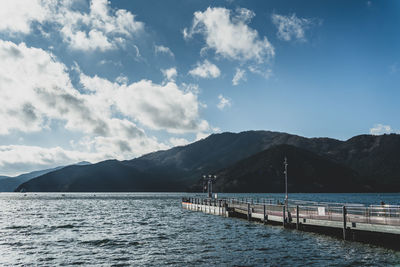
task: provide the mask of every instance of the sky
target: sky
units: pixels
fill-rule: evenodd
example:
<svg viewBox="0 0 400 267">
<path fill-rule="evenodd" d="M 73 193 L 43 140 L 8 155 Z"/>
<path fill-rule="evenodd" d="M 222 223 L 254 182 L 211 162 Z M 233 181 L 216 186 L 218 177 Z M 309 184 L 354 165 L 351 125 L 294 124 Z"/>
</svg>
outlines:
<svg viewBox="0 0 400 267">
<path fill-rule="evenodd" d="M 400 30 L 400 1 L 346 1 L 222 0 L 216 1 L 194 0 L 139 1 L 125 0 L 63 0 L 0 0 L 0 175 L 17 175 L 26 172 L 85 161 L 96 162 L 107 159 L 131 159 L 147 153 L 193 142 L 214 133 L 259 130 L 279 131 L 310 137 L 328 137 L 344 140 L 360 134 L 400 133 Z"/>
</svg>

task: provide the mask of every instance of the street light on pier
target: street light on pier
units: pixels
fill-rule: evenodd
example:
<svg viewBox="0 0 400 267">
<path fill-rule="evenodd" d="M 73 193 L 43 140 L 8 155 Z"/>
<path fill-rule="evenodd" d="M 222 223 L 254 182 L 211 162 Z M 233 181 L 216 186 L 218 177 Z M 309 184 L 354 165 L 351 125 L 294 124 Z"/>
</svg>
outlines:
<svg viewBox="0 0 400 267">
<path fill-rule="evenodd" d="M 285 180 L 285 203 L 287 209 L 288 206 L 288 193 L 287 178 L 287 167 L 288 165 L 287 161 L 287 157 L 285 156 L 284 160 L 284 164 L 285 170 L 284 168 Z"/>
<path fill-rule="evenodd" d="M 203 175 L 203 193 L 204 193 L 205 185 L 204 183 L 207 182 L 207 186 L 208 196 L 210 198 L 212 198 L 212 186 L 213 184 L 216 180 L 217 177 L 218 176 L 209 174 L 207 177 L 207 175 Z"/>
</svg>

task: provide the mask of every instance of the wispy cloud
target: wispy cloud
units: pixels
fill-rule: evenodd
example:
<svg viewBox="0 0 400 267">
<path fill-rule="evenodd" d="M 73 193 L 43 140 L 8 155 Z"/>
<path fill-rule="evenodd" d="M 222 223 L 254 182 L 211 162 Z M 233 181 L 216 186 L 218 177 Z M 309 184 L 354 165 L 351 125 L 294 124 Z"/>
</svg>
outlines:
<svg viewBox="0 0 400 267">
<path fill-rule="evenodd" d="M 217 105 L 218 109 L 222 110 L 227 107 L 230 107 L 231 105 L 231 101 L 223 96 L 221 93 L 218 97 L 219 101 L 219 103 Z"/>
<path fill-rule="evenodd" d="M 174 82 L 177 75 L 178 74 L 176 68 L 168 68 L 170 69 L 165 69 L 161 70 L 163 74 L 167 81 L 172 81 Z"/>
<path fill-rule="evenodd" d="M 173 146 L 183 146 L 189 144 L 189 141 L 186 139 L 185 138 L 181 138 L 171 137 L 169 140 L 169 141 L 172 145 Z"/>
<path fill-rule="evenodd" d="M 189 71 L 189 74 L 194 77 L 207 78 L 216 78 L 220 76 L 220 70 L 216 65 L 212 63 L 207 60 L 204 60 L 202 63 L 198 62 L 195 68 Z"/>
<path fill-rule="evenodd" d="M 278 29 L 277 35 L 279 39 L 286 41 L 296 40 L 301 41 L 306 41 L 305 32 L 313 23 L 313 19 L 299 18 L 294 14 L 287 16 L 276 14 L 272 14 L 272 21 Z"/>
<path fill-rule="evenodd" d="M 393 133 L 394 132 L 391 126 L 389 125 L 377 124 L 372 128 L 370 128 L 370 134 L 373 135 L 377 135 Z"/>
<path fill-rule="evenodd" d="M 174 54 L 169 47 L 167 47 L 160 45 L 155 45 L 154 48 L 155 53 L 158 54 L 164 54 L 168 55 L 172 57 L 174 57 Z"/>
<path fill-rule="evenodd" d="M 246 71 L 244 69 L 236 68 L 236 71 L 234 76 L 232 80 L 232 84 L 236 86 L 237 84 L 238 86 L 239 82 L 243 80 L 244 82 L 246 79 Z"/>
</svg>

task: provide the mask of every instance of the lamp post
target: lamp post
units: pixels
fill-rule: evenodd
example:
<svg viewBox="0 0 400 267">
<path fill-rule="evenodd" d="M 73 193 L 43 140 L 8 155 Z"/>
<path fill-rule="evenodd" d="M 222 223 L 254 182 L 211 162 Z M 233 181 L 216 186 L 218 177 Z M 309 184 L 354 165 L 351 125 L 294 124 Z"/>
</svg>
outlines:
<svg viewBox="0 0 400 267">
<path fill-rule="evenodd" d="M 285 171 L 284 169 L 285 178 L 285 200 L 286 210 L 288 207 L 288 194 L 287 179 L 287 167 L 288 165 L 286 156 L 285 155 L 284 162 Z"/>
<path fill-rule="evenodd" d="M 204 182 L 207 181 L 207 186 L 208 198 L 212 198 L 212 187 L 213 181 L 214 183 L 217 177 L 218 176 L 209 174 L 207 177 L 207 175 L 203 175 L 203 180 Z M 204 185 L 203 187 L 203 194 L 204 192 Z"/>
</svg>

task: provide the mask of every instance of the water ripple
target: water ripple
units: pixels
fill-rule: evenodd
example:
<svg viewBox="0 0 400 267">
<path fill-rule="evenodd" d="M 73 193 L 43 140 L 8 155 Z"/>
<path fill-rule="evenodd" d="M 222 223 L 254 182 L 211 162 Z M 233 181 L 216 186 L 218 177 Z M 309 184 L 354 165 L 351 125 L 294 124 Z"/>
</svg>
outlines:
<svg viewBox="0 0 400 267">
<path fill-rule="evenodd" d="M 185 194 L 131 193 L 112 194 L 108 193 L 72 194 L 19 194 L 0 194 L 0 266 L 30 266 L 40 265 L 49 266 L 90 265 L 113 266 L 287 266 L 394 266 L 400 263 L 400 252 L 364 244 L 347 242 L 327 236 L 283 229 L 278 226 L 265 226 L 261 224 L 233 218 L 225 218 L 184 210 L 180 207 L 180 198 Z M 334 199 L 333 195 L 328 196 L 321 194 L 320 198 L 326 197 Z M 396 199 L 396 195 L 390 195 L 391 200 Z M 347 200 L 355 198 L 347 196 Z M 342 199 L 343 195 L 335 198 Z"/>
</svg>

